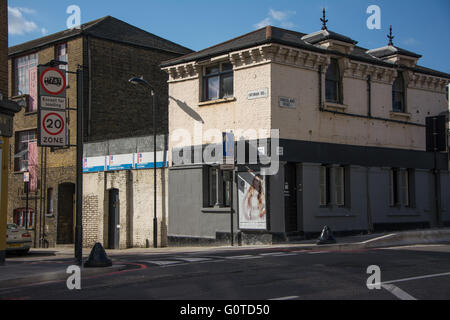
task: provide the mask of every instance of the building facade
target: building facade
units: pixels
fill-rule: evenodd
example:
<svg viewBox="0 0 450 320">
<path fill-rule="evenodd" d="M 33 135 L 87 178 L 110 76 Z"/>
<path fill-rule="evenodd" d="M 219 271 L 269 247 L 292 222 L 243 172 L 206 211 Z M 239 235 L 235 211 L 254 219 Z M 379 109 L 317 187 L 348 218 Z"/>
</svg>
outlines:
<svg viewBox="0 0 450 320">
<path fill-rule="evenodd" d="M 73 244 L 75 223 L 76 143 L 76 130 L 77 126 L 76 109 L 83 104 L 84 138 L 86 143 L 107 141 L 108 139 L 152 134 L 154 126 L 159 134 L 167 134 L 167 75 L 158 67 L 162 61 L 192 52 L 186 48 L 108 16 L 82 25 L 79 29 L 67 30 L 13 47 L 9 48 L 9 95 L 22 104 L 23 109 L 16 117 L 14 123 L 15 133 L 11 143 L 11 152 L 13 159 L 10 164 L 11 170 L 9 194 L 8 220 L 34 231 L 33 235 L 36 246 L 53 246 L 59 244 Z M 48 63 L 53 60 L 68 62 L 60 67 L 74 73 L 80 67 L 83 71 L 83 88 L 79 88 L 76 75 L 69 72 L 67 93 L 69 128 L 69 138 L 70 146 L 66 148 L 41 148 L 36 145 L 37 123 L 36 82 L 36 66 Z M 132 76 L 142 76 L 158 90 L 158 123 L 154 124 L 147 104 L 149 93 L 131 86 L 128 81 Z M 30 172 L 30 186 L 28 193 L 24 185 L 24 172 Z M 86 199 L 91 199 L 89 193 Z"/>
<path fill-rule="evenodd" d="M 7 1 L 2 1 L 0 5 L 0 92 L 6 99 L 8 95 L 8 26 L 7 5 Z"/>
<path fill-rule="evenodd" d="M 169 75 L 169 163 L 169 240 L 174 241 L 216 241 L 229 238 L 232 229 L 235 237 L 245 242 L 285 240 L 292 237 L 316 234 L 326 225 L 339 232 L 435 226 L 450 222 L 450 184 L 447 153 L 426 153 L 425 118 L 447 113 L 445 89 L 450 78 L 448 74 L 418 66 L 419 55 L 397 47 L 392 43 L 385 47 L 369 50 L 358 46 L 356 41 L 325 28 L 310 35 L 269 26 L 195 53 L 165 62 L 162 67 Z M 238 162 L 233 174 L 220 169 L 223 132 L 234 132 Z"/>
</svg>

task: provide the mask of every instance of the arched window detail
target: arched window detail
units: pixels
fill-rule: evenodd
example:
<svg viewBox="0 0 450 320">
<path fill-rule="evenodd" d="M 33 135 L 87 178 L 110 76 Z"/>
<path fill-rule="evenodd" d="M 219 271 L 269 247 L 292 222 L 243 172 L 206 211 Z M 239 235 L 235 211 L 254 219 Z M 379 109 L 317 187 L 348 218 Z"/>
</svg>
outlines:
<svg viewBox="0 0 450 320">
<path fill-rule="evenodd" d="M 402 112 L 402 113 L 406 112 L 405 93 L 405 84 L 403 74 L 399 71 L 398 76 L 394 82 L 393 87 L 393 111 L 396 112 Z"/>
<path fill-rule="evenodd" d="M 342 103 L 341 87 L 342 87 L 340 70 L 339 68 L 339 64 L 337 59 L 331 58 L 331 62 L 326 73 L 326 101 L 334 103 Z"/>
</svg>

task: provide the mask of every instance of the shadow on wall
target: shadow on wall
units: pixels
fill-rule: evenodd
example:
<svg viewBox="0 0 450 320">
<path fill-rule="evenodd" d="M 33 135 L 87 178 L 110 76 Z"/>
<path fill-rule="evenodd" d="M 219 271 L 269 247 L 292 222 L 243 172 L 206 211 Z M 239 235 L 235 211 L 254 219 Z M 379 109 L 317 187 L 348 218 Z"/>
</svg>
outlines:
<svg viewBox="0 0 450 320">
<path fill-rule="evenodd" d="M 204 121 L 198 113 L 186 104 L 186 103 L 179 100 L 170 96 L 169 98 L 175 101 L 179 107 L 191 117 L 195 120 L 200 122 L 203 123 L 204 123 Z"/>
</svg>

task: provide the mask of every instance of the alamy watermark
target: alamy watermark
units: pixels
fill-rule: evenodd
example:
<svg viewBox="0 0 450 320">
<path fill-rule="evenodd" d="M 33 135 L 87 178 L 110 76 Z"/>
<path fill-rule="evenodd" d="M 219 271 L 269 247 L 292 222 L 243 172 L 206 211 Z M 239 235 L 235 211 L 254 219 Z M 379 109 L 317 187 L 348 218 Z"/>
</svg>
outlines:
<svg viewBox="0 0 450 320">
<path fill-rule="evenodd" d="M 187 129 L 180 128 L 173 130 L 170 136 L 172 144 L 173 156 L 172 161 L 174 165 L 188 165 L 199 164 L 218 165 L 224 163 L 223 150 L 223 132 L 218 129 L 210 129 L 204 132 L 202 123 L 196 122 L 193 129 L 193 134 Z M 277 174 L 280 166 L 279 161 L 280 147 L 279 138 L 280 134 L 278 129 L 265 130 L 265 129 L 238 129 L 232 132 L 237 139 L 236 144 L 235 155 L 236 165 L 261 165 L 261 175 L 268 176 L 272 176 Z M 208 141 L 208 144 L 204 145 L 203 141 Z M 195 149 L 191 146 L 197 146 Z"/>
<path fill-rule="evenodd" d="M 375 29 L 380 30 L 381 28 L 381 10 L 379 6 L 375 5 L 371 5 L 367 8 L 366 13 L 370 15 L 367 20 L 366 24 L 368 29 L 370 30 L 374 30 Z"/>
<path fill-rule="evenodd" d="M 72 30 L 73 29 L 80 29 L 81 27 L 81 10 L 79 6 L 75 5 L 71 5 L 67 7 L 66 13 L 70 15 L 67 20 L 66 22 L 67 24 L 67 28 Z"/>
<path fill-rule="evenodd" d="M 371 290 L 380 290 L 382 289 L 381 276 L 381 268 L 376 265 L 372 265 L 367 268 L 367 274 L 369 274 L 370 275 L 366 283 L 368 289 Z"/>
<path fill-rule="evenodd" d="M 81 268 L 76 265 L 72 265 L 67 268 L 66 273 L 71 275 L 67 278 L 66 284 L 68 289 L 72 291 L 73 290 L 81 290 Z"/>
</svg>

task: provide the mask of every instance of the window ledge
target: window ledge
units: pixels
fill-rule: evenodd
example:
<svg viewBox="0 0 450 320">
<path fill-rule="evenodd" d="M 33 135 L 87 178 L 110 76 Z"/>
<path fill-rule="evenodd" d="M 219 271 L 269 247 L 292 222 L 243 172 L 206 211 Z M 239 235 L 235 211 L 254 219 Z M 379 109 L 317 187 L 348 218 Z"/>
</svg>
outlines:
<svg viewBox="0 0 450 320">
<path fill-rule="evenodd" d="M 401 118 L 409 120 L 411 119 L 411 115 L 410 113 L 398 112 L 391 111 L 390 113 L 390 117 L 393 118 Z"/>
<path fill-rule="evenodd" d="M 226 98 L 214 100 L 201 102 L 198 105 L 199 107 L 211 105 L 225 103 L 236 101 L 236 98 L 234 97 L 230 98 Z"/>
<path fill-rule="evenodd" d="M 353 218 L 357 216 L 353 214 L 333 213 L 318 213 L 320 214 L 316 214 L 315 217 L 320 218 Z"/>
<path fill-rule="evenodd" d="M 204 208 L 200 211 L 202 211 L 202 213 L 206 213 L 223 214 L 230 214 L 231 212 L 231 208 L 225 208 L 227 207 L 221 208 L 216 207 L 213 207 L 209 208 Z"/>
<path fill-rule="evenodd" d="M 325 109 L 330 111 L 345 112 L 348 108 L 348 106 L 343 104 L 328 102 L 326 102 L 325 105 Z"/>
<path fill-rule="evenodd" d="M 32 111 L 34 112 L 25 112 L 25 114 L 23 115 L 28 116 L 33 116 L 38 114 L 38 112 L 36 111 Z"/>
</svg>

